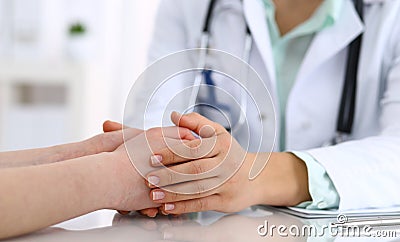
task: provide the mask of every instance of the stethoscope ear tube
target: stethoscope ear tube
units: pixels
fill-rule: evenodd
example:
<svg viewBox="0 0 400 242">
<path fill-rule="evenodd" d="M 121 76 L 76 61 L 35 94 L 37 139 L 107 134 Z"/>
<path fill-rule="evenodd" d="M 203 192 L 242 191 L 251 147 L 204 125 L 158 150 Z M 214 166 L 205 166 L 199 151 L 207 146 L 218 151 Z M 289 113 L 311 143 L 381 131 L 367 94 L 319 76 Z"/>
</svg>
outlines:
<svg viewBox="0 0 400 242">
<path fill-rule="evenodd" d="M 216 1 L 217 0 L 211 0 L 209 4 L 209 6 L 208 8 L 206 17 L 205 22 L 203 26 L 203 33 L 209 33 L 210 28 L 209 27 L 211 24 L 211 20 L 213 11 Z"/>
<path fill-rule="evenodd" d="M 362 33 L 357 38 L 350 43 L 350 44 L 347 62 L 347 66 L 341 100 L 339 113 L 337 123 L 337 134 L 335 139 L 340 139 L 333 142 L 338 143 L 344 140 L 345 136 L 350 135 L 352 131 L 355 113 L 356 100 L 357 90 L 357 83 L 358 71 L 359 59 L 362 42 Z M 363 6 L 364 8 L 363 0 L 355 0 L 355 6 L 357 11 L 361 19 L 363 19 Z"/>
<path fill-rule="evenodd" d="M 198 64 L 198 68 L 200 68 L 195 76 L 195 81 L 194 79 L 193 87 L 190 98 L 189 99 L 189 107 L 187 111 L 190 112 L 194 112 L 196 104 L 197 97 L 199 93 L 203 77 L 203 70 L 204 72 L 206 63 L 207 49 L 209 45 L 209 35 L 207 31 L 202 34 L 200 46 L 199 52 L 200 51 L 199 55 Z"/>
</svg>

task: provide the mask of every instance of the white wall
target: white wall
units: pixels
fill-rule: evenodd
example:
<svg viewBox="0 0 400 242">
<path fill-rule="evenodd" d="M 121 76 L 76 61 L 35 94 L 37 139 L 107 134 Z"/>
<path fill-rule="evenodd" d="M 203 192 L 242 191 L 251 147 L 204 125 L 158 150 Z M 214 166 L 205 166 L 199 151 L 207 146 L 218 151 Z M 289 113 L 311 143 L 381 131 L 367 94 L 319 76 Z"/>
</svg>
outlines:
<svg viewBox="0 0 400 242">
<path fill-rule="evenodd" d="M 121 59 L 120 74 L 115 81 L 115 89 L 113 99 L 111 117 L 117 120 L 122 120 L 124 105 L 130 89 L 136 79 L 145 69 L 147 65 L 147 51 L 149 46 L 154 25 L 154 21 L 159 1 L 160 0 L 146 1 L 125 0 L 124 5 L 124 11 L 122 47 Z"/>
<path fill-rule="evenodd" d="M 77 103 L 84 111 L 75 120 L 82 125 L 78 129 L 69 131 L 78 133 L 73 137 L 82 138 L 101 132 L 101 125 L 104 120 L 109 119 L 121 121 L 123 117 L 124 104 L 130 88 L 141 72 L 145 69 L 147 61 L 147 50 L 151 37 L 154 19 L 159 0 L 150 1 L 128 0 L 29 0 L 27 5 L 27 0 L 0 0 L 0 72 L 3 64 L 20 63 L 45 66 L 68 66 L 72 65 L 82 67 L 81 84 L 80 88 L 83 94 L 82 101 Z M 46 138 L 44 142 L 38 142 L 45 145 L 70 141 L 66 138 L 55 137 L 48 124 L 44 123 L 29 132 L 23 131 L 6 124 L 3 129 L 16 129 L 8 131 L 21 139 L 21 145 L 8 144 L 4 139 L 0 124 L 0 150 L 4 148 L 29 148 L 34 146 L 35 137 L 39 134 Z M 87 26 L 88 30 L 83 46 L 82 56 L 78 58 L 71 58 L 71 42 L 67 33 L 68 26 L 75 21 L 81 21 Z M 25 43 L 16 41 L 15 28 L 19 34 L 33 33 L 33 41 Z M 21 114 L 29 123 L 29 118 L 37 120 L 42 113 L 34 114 L 33 109 Z M 0 117 L 4 115 L 0 107 Z M 6 18 L 8 13 L 12 13 L 10 17 Z M 31 141 L 25 144 L 22 140 Z M 7 9 L 10 5 L 13 9 Z M 10 115 L 6 114 L 9 120 Z"/>
</svg>

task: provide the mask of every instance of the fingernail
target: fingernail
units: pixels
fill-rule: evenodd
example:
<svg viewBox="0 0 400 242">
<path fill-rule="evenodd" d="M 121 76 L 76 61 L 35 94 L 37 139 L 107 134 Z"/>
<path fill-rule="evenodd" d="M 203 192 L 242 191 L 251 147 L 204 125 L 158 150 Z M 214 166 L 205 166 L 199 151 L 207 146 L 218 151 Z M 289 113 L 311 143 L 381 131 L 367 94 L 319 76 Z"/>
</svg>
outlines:
<svg viewBox="0 0 400 242">
<path fill-rule="evenodd" d="M 164 207 L 165 211 L 170 211 L 174 209 L 175 207 L 175 205 L 173 204 L 165 204 L 165 209 Z"/>
<path fill-rule="evenodd" d="M 161 191 L 154 191 L 152 192 L 153 198 L 153 200 L 160 200 L 164 198 L 165 197 L 165 193 Z"/>
<path fill-rule="evenodd" d="M 173 239 L 173 234 L 171 232 L 165 231 L 163 235 L 165 241 L 166 240 Z"/>
<path fill-rule="evenodd" d="M 162 156 L 160 155 L 154 155 L 150 157 L 151 161 L 151 164 L 154 166 L 160 165 L 162 161 Z"/>
<path fill-rule="evenodd" d="M 149 176 L 148 179 L 149 184 L 152 185 L 157 185 L 160 181 L 159 177 L 155 176 Z"/>
</svg>

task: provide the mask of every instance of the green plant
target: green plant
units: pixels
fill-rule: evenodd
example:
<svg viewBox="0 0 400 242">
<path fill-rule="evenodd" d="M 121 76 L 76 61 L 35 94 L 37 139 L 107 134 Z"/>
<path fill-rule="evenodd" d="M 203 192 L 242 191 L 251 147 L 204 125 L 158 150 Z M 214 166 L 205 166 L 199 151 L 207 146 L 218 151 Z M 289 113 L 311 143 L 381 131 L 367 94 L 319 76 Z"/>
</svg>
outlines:
<svg viewBox="0 0 400 242">
<path fill-rule="evenodd" d="M 86 32 L 86 28 L 82 23 L 78 22 L 76 23 L 75 23 L 71 25 L 70 25 L 69 29 L 69 33 L 71 36 L 75 36 L 84 35 Z"/>
</svg>

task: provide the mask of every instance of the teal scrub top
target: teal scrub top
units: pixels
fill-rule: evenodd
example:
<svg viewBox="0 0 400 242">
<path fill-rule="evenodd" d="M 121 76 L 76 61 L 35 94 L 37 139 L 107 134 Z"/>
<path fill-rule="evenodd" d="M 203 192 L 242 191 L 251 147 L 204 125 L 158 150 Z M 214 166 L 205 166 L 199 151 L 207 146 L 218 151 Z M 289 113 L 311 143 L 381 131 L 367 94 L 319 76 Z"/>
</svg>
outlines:
<svg viewBox="0 0 400 242">
<path fill-rule="evenodd" d="M 343 0 L 324 0 L 318 8 L 310 18 L 282 36 L 275 19 L 275 7 L 272 0 L 263 0 L 264 4 L 274 60 L 277 83 L 277 91 L 279 99 L 281 123 L 280 138 L 280 149 L 285 151 L 285 114 L 287 101 L 297 76 L 298 71 L 316 33 L 332 26 L 340 16 Z M 307 201 L 297 206 L 310 209 L 320 209 L 337 208 L 339 205 L 340 198 L 331 180 L 323 167 L 311 156 L 305 152 L 299 152 L 293 151 L 291 152 L 304 161 L 307 167 L 308 173 L 309 191 L 313 201 Z"/>
</svg>

